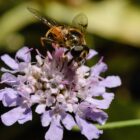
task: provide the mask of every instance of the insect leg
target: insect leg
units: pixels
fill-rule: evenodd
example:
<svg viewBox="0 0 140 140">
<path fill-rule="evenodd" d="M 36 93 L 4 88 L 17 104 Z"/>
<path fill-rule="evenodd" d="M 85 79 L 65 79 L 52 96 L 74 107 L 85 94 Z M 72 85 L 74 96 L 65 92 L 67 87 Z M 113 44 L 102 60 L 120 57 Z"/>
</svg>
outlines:
<svg viewBox="0 0 140 140">
<path fill-rule="evenodd" d="M 69 54 L 70 50 L 68 50 L 64 52 L 62 58 L 63 56 L 63 60 L 64 59 L 68 58 L 66 56 L 68 52 Z"/>
<path fill-rule="evenodd" d="M 68 66 L 70 66 L 74 60 L 74 58 L 73 58 L 68 62 Z"/>
<path fill-rule="evenodd" d="M 54 43 L 54 40 L 44 37 L 42 37 L 40 38 L 41 42 L 41 44 L 44 48 L 45 46 L 45 41 L 48 43 Z"/>
<path fill-rule="evenodd" d="M 63 54 L 65 55 L 71 51 L 69 50 L 68 50 Z"/>
</svg>

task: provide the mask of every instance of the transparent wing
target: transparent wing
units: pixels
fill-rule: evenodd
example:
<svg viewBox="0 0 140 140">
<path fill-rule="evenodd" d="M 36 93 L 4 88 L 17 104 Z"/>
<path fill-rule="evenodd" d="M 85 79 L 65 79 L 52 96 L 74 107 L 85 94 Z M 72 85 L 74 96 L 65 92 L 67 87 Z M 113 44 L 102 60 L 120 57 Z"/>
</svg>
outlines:
<svg viewBox="0 0 140 140">
<path fill-rule="evenodd" d="M 35 17 L 48 26 L 51 27 L 55 25 L 57 25 L 57 23 L 53 20 L 47 17 L 47 18 L 41 15 L 41 13 L 37 10 L 33 8 L 29 7 L 26 8 L 35 16 Z"/>
<path fill-rule="evenodd" d="M 81 13 L 77 15 L 73 18 L 72 23 L 72 25 L 77 28 L 79 28 L 83 33 L 85 31 L 88 25 L 88 19 L 86 15 L 82 13 Z"/>
</svg>

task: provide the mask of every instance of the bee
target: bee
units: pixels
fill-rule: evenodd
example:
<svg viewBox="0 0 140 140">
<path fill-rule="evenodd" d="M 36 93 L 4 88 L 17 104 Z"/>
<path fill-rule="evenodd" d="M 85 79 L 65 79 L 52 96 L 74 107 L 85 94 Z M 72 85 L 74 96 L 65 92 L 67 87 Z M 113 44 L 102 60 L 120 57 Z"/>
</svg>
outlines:
<svg viewBox="0 0 140 140">
<path fill-rule="evenodd" d="M 28 7 L 27 9 L 37 18 L 42 22 L 49 28 L 44 37 L 41 37 L 41 42 L 42 46 L 45 46 L 45 43 L 55 43 L 59 45 L 60 47 L 64 47 L 68 50 L 66 50 L 64 55 L 68 54 L 69 52 L 72 56 L 72 60 L 71 58 L 70 63 L 73 61 L 77 62 L 79 65 L 85 62 L 87 56 L 89 52 L 89 49 L 86 44 L 84 33 L 86 29 L 88 24 L 88 20 L 86 16 L 83 14 L 79 14 L 74 17 L 72 21 L 72 26 L 57 24 L 59 23 L 55 21 L 49 18 L 48 18 L 41 16 L 40 12 L 35 9 Z"/>
</svg>

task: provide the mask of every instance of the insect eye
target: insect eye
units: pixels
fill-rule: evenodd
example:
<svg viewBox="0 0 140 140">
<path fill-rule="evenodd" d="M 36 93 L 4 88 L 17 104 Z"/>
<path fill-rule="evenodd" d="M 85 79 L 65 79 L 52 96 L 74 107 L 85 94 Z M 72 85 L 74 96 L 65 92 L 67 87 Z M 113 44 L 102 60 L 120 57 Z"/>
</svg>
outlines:
<svg viewBox="0 0 140 140">
<path fill-rule="evenodd" d="M 72 41 L 75 45 L 79 43 L 79 37 L 75 36 L 73 36 Z"/>
<path fill-rule="evenodd" d="M 73 45 L 78 45 L 80 41 L 81 35 L 80 33 L 74 30 L 71 30 L 68 35 L 68 40 L 72 42 L 70 43 L 73 43 Z"/>
</svg>

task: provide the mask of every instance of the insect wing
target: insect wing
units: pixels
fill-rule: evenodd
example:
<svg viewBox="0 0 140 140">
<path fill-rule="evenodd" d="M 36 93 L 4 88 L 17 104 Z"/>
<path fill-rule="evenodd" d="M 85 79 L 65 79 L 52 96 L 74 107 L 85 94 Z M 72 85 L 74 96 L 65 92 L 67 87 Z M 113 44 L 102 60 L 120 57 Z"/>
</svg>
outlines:
<svg viewBox="0 0 140 140">
<path fill-rule="evenodd" d="M 86 32 L 85 31 L 88 25 L 88 19 L 86 15 L 82 13 L 81 13 L 77 15 L 73 18 L 72 23 L 73 26 L 80 29 L 82 32 Z"/>
<path fill-rule="evenodd" d="M 38 19 L 45 24 L 50 27 L 55 26 L 53 25 L 57 25 L 55 21 L 47 17 L 47 18 L 41 15 L 41 13 L 37 10 L 33 8 L 29 7 L 27 9 Z"/>
</svg>

